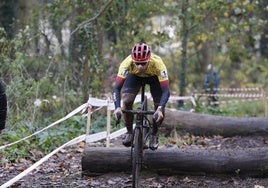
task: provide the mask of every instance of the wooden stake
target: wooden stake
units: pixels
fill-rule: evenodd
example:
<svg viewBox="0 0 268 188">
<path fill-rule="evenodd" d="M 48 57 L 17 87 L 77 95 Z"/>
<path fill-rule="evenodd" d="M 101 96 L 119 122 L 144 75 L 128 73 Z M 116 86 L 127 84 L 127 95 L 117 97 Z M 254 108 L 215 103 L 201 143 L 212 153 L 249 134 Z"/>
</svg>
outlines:
<svg viewBox="0 0 268 188">
<path fill-rule="evenodd" d="M 107 111 L 107 134 L 106 139 L 107 143 L 106 141 L 106 147 L 110 147 L 110 133 L 111 125 L 110 127 L 111 121 L 111 116 L 110 118 L 111 114 L 111 110 L 109 110 L 109 102 L 108 100 Z"/>
<path fill-rule="evenodd" d="M 86 134 L 87 135 L 89 135 L 91 123 L 91 106 L 88 107 L 87 120 Z"/>
<path fill-rule="evenodd" d="M 263 98 L 264 112 L 264 116 L 267 117 L 268 115 L 267 104 L 266 93 L 263 88 L 262 86 L 261 91 L 262 89 Z"/>
</svg>

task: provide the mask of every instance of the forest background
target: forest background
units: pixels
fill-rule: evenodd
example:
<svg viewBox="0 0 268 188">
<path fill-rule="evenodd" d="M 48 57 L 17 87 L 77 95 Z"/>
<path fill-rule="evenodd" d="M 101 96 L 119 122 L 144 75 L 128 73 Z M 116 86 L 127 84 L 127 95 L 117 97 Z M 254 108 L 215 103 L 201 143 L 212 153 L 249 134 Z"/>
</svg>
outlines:
<svg viewBox="0 0 268 188">
<path fill-rule="evenodd" d="M 168 69 L 172 94 L 183 96 L 189 96 L 195 92 L 201 93 L 207 66 L 211 64 L 218 69 L 221 87 L 230 88 L 240 88 L 261 87 L 267 93 L 268 61 L 268 1 L 262 0 L 123 0 L 1 0 L 0 7 L 0 74 L 5 84 L 8 101 L 8 116 L 6 128 L 0 139 L 0 144 L 15 141 L 43 128 L 62 117 L 87 101 L 89 96 L 106 99 L 111 93 L 119 64 L 130 52 L 131 47 L 136 43 L 142 40 L 150 44 L 154 53 L 162 57 Z M 8 152 L 8 159 L 15 160 L 20 155 L 29 155 L 28 149 L 37 148 L 47 152 L 74 137 L 85 132 L 86 119 L 81 116 L 75 116 L 63 124 L 41 134 L 28 141 L 26 145 L 16 146 L 1 152 Z M 209 108 L 202 108 L 199 112 L 236 116 L 263 116 L 262 102 L 234 104 L 215 109 Z M 93 117 L 92 133 L 106 128 L 105 111 L 100 111 L 98 115 Z"/>
</svg>

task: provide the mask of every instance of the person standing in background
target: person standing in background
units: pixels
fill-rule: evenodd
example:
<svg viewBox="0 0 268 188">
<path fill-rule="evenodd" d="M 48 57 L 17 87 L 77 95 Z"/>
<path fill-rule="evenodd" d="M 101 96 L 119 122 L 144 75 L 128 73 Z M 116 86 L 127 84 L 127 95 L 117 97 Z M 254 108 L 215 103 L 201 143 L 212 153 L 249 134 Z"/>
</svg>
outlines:
<svg viewBox="0 0 268 188">
<path fill-rule="evenodd" d="M 6 97 L 4 85 L 2 79 L 0 79 L 0 133 L 1 135 L 2 131 L 5 127 L 6 120 L 7 114 L 7 97 Z"/>
<path fill-rule="evenodd" d="M 218 89 L 220 81 L 218 74 L 218 73 L 217 69 L 210 64 L 209 64 L 207 68 L 207 73 L 205 77 L 205 80 L 203 85 L 203 89 L 206 94 L 210 94 L 212 95 L 208 97 L 209 104 L 211 104 L 211 102 L 214 106 L 218 106 L 218 97 L 215 95 L 218 93 Z"/>
</svg>

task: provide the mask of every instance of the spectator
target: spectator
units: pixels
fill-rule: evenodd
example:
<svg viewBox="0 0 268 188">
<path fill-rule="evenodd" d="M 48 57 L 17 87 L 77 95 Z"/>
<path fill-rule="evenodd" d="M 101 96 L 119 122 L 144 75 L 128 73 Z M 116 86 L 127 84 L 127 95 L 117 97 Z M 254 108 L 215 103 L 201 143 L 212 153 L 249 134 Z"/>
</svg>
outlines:
<svg viewBox="0 0 268 188">
<path fill-rule="evenodd" d="M 1 79 L 0 80 L 0 133 L 1 135 L 2 131 L 5 127 L 7 112 L 7 99 L 6 97 L 4 85 Z"/>
<path fill-rule="evenodd" d="M 209 104 L 213 103 L 216 106 L 218 106 L 218 97 L 215 95 L 218 93 L 218 89 L 220 81 L 219 76 L 218 78 L 218 73 L 217 69 L 210 64 L 209 64 L 207 68 L 207 73 L 205 77 L 205 80 L 203 85 L 203 89 L 206 94 L 209 94 L 212 95 L 208 97 Z"/>
</svg>

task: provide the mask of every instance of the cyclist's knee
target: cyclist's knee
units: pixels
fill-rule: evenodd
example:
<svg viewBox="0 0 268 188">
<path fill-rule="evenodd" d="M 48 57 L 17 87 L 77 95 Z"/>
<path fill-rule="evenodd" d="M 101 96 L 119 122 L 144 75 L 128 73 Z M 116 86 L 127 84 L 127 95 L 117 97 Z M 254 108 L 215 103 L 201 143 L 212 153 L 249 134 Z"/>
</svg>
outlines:
<svg viewBox="0 0 268 188">
<path fill-rule="evenodd" d="M 123 93 L 122 96 L 123 106 L 128 109 L 128 108 L 132 107 L 133 104 L 136 96 L 135 94 L 127 93 Z"/>
</svg>

